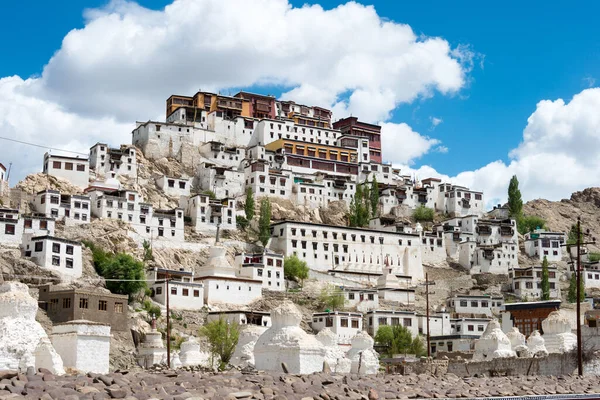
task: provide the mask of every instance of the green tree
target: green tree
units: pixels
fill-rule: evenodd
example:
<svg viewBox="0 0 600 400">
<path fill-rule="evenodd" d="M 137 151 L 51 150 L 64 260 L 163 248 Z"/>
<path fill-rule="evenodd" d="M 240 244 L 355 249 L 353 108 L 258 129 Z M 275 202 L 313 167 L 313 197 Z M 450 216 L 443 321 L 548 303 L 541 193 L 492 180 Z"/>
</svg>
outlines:
<svg viewBox="0 0 600 400">
<path fill-rule="evenodd" d="M 249 225 L 249 224 L 248 220 L 243 216 L 239 215 L 237 215 L 236 218 L 236 226 L 244 232 Z"/>
<path fill-rule="evenodd" d="M 567 240 L 567 244 L 572 245 L 576 245 L 577 241 L 577 225 L 573 224 L 569 232 Z M 580 243 L 584 241 L 583 234 L 582 232 L 579 232 Z"/>
<path fill-rule="evenodd" d="M 271 216 L 271 205 L 269 199 L 265 196 L 261 201 L 260 209 L 259 224 L 259 240 L 262 244 L 265 248 L 271 236 L 270 230 Z"/>
<path fill-rule="evenodd" d="M 346 302 L 345 296 L 341 290 L 333 285 L 329 285 L 322 289 L 320 294 L 319 299 L 323 306 L 328 309 L 334 311 L 339 310 L 343 308 Z"/>
<path fill-rule="evenodd" d="M 546 256 L 544 256 L 542 264 L 541 291 L 542 289 L 541 300 L 549 300 L 550 298 L 550 287 L 549 278 L 548 261 Z"/>
<path fill-rule="evenodd" d="M 413 213 L 413 217 L 416 222 L 433 222 L 435 213 L 433 209 L 425 207 L 424 205 L 421 205 L 415 209 Z"/>
<path fill-rule="evenodd" d="M 245 204 L 244 208 L 247 221 L 251 221 L 254 217 L 255 213 L 255 201 L 253 193 L 251 188 L 249 186 L 246 191 L 246 195 Z"/>
<path fill-rule="evenodd" d="M 510 181 L 508 189 L 508 199 L 509 215 L 516 220 L 520 220 L 522 213 L 523 203 L 520 190 L 519 189 L 519 182 L 516 175 L 513 175 Z"/>
<path fill-rule="evenodd" d="M 371 206 L 371 201 L 369 188 L 362 185 L 356 185 L 356 191 L 353 199 L 350 205 L 349 220 L 350 226 L 355 227 L 363 227 L 368 225 L 370 216 Z"/>
<path fill-rule="evenodd" d="M 568 292 L 568 301 L 571 303 L 577 303 L 577 284 L 576 273 L 574 270 L 571 275 Z M 585 299 L 585 288 L 584 279 L 582 278 L 580 282 L 580 300 L 582 303 Z"/>
<path fill-rule="evenodd" d="M 388 325 L 379 327 L 374 340 L 380 346 L 384 347 L 386 356 L 391 357 L 395 354 L 415 354 L 420 357 L 426 350 L 422 339 L 417 336 L 413 338 L 411 332 L 405 327 L 401 325 L 389 326 Z"/>
<path fill-rule="evenodd" d="M 112 293 L 128 295 L 131 301 L 133 295 L 146 288 L 146 283 L 144 271 L 144 264 L 140 261 L 135 260 L 131 255 L 123 253 L 119 253 L 110 258 L 102 267 L 102 271 L 101 275 L 106 279 L 106 286 Z"/>
<path fill-rule="evenodd" d="M 292 256 L 284 258 L 284 275 L 286 279 L 291 280 L 300 281 L 301 283 L 308 278 L 309 269 L 305 261 L 301 260 L 294 254 L 290 255 Z"/>
<path fill-rule="evenodd" d="M 216 197 L 215 193 L 211 190 L 207 189 L 202 191 L 201 194 L 207 195 L 210 199 L 216 199 Z"/>
<path fill-rule="evenodd" d="M 143 242 L 143 247 L 144 253 L 143 260 L 145 261 L 149 261 L 153 260 L 153 253 L 152 249 L 151 244 L 149 241 L 145 240 Z"/>
<path fill-rule="evenodd" d="M 540 217 L 536 216 L 532 216 L 526 215 L 527 216 L 522 216 L 517 220 L 518 230 L 521 234 L 525 234 L 529 232 L 533 232 L 534 230 L 539 228 L 542 229 L 545 227 L 545 220 Z"/>
<path fill-rule="evenodd" d="M 379 186 L 376 177 L 374 177 L 372 182 L 371 185 L 370 196 L 370 200 L 371 212 L 373 216 L 376 216 L 379 202 Z"/>
<path fill-rule="evenodd" d="M 215 358 L 220 360 L 219 370 L 224 370 L 227 366 L 234 352 L 239 339 L 239 326 L 235 323 L 230 323 L 221 315 L 218 320 L 212 321 L 201 327 L 199 331 L 200 335 L 206 337 L 209 344 L 209 350 L 214 363 Z"/>
</svg>

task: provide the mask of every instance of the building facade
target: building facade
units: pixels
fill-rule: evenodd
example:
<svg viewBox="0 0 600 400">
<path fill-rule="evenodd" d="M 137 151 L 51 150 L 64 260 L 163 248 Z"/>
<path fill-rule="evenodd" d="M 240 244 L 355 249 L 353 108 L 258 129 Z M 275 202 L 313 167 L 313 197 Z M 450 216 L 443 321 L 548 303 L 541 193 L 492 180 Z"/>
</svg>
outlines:
<svg viewBox="0 0 600 400">
<path fill-rule="evenodd" d="M 34 198 L 33 205 L 36 212 L 55 219 L 64 221 L 69 224 L 82 224 L 89 223 L 91 219 L 91 200 L 89 196 L 79 195 L 64 195 L 56 190 L 45 190 L 37 193 Z"/>
<path fill-rule="evenodd" d="M 532 267 L 513 268 L 509 270 L 509 279 L 511 280 L 512 290 L 514 294 L 522 298 L 533 299 L 541 299 L 542 295 L 542 266 L 530 266 Z M 561 296 L 559 274 L 558 269 L 556 265 L 549 265 L 548 269 L 550 293 L 550 298 L 560 298 Z"/>
<path fill-rule="evenodd" d="M 536 229 L 535 231 L 526 233 L 524 236 L 525 251 L 528 256 L 538 259 L 541 263 L 545 257 L 550 262 L 557 262 L 562 260 L 563 255 L 562 246 L 566 241 L 566 234 L 559 232 L 549 232 L 542 229 Z"/>
<path fill-rule="evenodd" d="M 73 185 L 83 189 L 87 188 L 89 184 L 89 162 L 87 158 L 61 156 L 48 153 L 44 154 L 43 173 L 69 181 Z"/>
<path fill-rule="evenodd" d="M 33 262 L 42 268 L 51 270 L 56 272 L 67 279 L 73 279 L 81 277 L 82 273 L 82 256 L 81 243 L 52 236 L 26 236 L 23 241 L 22 248 L 24 257 L 30 257 Z"/>
<path fill-rule="evenodd" d="M 330 329 L 336 335 L 338 340 L 338 344 L 350 344 L 351 340 L 358 332 L 363 330 L 363 315 L 359 313 L 346 312 L 336 311 L 329 312 L 313 313 L 311 327 L 317 333 L 326 328 Z"/>
</svg>

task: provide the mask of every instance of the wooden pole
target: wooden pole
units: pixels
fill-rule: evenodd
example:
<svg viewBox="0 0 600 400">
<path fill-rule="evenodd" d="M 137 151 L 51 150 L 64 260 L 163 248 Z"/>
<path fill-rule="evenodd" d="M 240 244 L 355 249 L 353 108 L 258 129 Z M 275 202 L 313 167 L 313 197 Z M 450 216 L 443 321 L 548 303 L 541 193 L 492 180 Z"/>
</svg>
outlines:
<svg viewBox="0 0 600 400">
<path fill-rule="evenodd" d="M 429 307 L 429 292 L 428 288 L 429 284 L 428 277 L 428 273 L 426 273 L 426 318 L 427 340 L 427 351 L 428 357 L 431 357 L 430 334 Z"/>
<path fill-rule="evenodd" d="M 576 280 L 577 288 L 576 292 L 577 296 L 577 304 L 576 310 L 577 316 L 576 320 L 577 326 L 577 347 L 578 375 L 583 376 L 582 353 L 581 323 L 581 318 L 580 311 L 581 303 L 580 299 L 581 293 L 581 257 L 580 253 L 581 245 L 581 234 L 580 217 L 578 217 L 577 222 L 577 257 Z"/>
<path fill-rule="evenodd" d="M 166 331 L 167 341 L 167 366 L 170 370 L 171 364 L 170 356 L 171 340 L 170 335 L 171 331 L 170 326 L 170 314 L 169 299 L 170 295 L 169 288 L 169 273 L 167 270 L 166 275 L 166 312 L 167 314 L 166 319 L 167 327 Z"/>
</svg>

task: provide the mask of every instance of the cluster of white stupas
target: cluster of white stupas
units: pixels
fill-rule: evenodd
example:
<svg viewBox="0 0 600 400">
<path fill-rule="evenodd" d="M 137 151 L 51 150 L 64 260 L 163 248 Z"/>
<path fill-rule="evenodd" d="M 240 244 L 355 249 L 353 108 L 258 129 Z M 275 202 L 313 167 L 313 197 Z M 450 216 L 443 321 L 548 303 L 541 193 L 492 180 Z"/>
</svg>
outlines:
<svg viewBox="0 0 600 400">
<path fill-rule="evenodd" d="M 483 361 L 497 358 L 524 357 L 542 357 L 552 353 L 564 353 L 573 350 L 576 346 L 577 340 L 576 335 L 572 333 L 570 324 L 567 318 L 558 311 L 554 311 L 542 322 L 543 336 L 536 330 L 526 340 L 524 335 L 515 327 L 507 333 L 503 332 L 497 320 L 492 320 L 480 338 L 475 344 L 475 350 L 472 361 Z"/>
</svg>

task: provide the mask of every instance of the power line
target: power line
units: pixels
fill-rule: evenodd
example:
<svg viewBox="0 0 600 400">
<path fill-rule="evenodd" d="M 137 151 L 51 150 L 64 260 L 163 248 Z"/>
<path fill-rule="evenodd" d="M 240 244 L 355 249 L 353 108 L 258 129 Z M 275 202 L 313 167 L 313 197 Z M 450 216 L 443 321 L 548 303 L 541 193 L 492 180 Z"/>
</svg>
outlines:
<svg viewBox="0 0 600 400">
<path fill-rule="evenodd" d="M 46 146 L 28 142 L 18 140 L 10 138 L 2 137 L 0 137 L 0 139 L 18 143 L 31 146 L 52 150 L 77 154 L 88 156 L 90 154 L 86 153 L 83 153 L 70 150 L 60 149 Z"/>
</svg>

